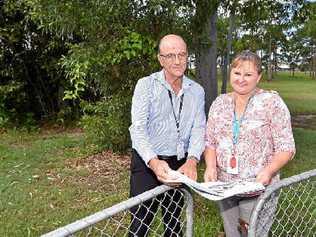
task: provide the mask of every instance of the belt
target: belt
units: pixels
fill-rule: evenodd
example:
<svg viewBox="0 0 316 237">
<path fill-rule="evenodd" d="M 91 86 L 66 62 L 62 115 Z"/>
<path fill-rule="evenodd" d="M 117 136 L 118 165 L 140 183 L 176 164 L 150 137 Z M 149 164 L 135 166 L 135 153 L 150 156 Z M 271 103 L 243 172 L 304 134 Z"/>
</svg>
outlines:
<svg viewBox="0 0 316 237">
<path fill-rule="evenodd" d="M 161 160 L 171 160 L 176 159 L 177 161 L 177 156 L 175 155 L 172 156 L 158 155 L 158 158 Z M 182 158 L 186 158 L 187 157 L 187 153 L 184 154 L 186 155 Z"/>
</svg>

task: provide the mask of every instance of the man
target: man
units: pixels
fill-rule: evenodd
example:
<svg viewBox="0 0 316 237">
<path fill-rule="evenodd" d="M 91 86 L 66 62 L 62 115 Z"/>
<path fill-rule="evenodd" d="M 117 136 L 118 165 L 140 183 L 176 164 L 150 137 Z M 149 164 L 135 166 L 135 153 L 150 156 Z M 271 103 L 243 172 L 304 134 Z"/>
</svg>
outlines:
<svg viewBox="0 0 316 237">
<path fill-rule="evenodd" d="M 158 57 L 162 70 L 139 80 L 135 89 L 132 102 L 132 123 L 130 131 L 133 148 L 131 166 L 130 193 L 132 197 L 154 188 L 171 178 L 167 173 L 171 169 L 179 171 L 193 180 L 197 180 L 197 164 L 204 149 L 205 122 L 204 99 L 204 91 L 202 87 L 184 75 L 187 65 L 188 52 L 186 44 L 180 36 L 171 34 L 160 39 Z M 180 199 L 180 205 L 169 204 L 175 202 L 179 203 L 179 194 L 166 197 L 162 202 L 162 206 L 168 207 L 168 212 L 162 207 L 165 229 L 165 236 L 177 236 L 182 233 L 178 218 L 184 201 Z M 131 211 L 133 215 L 130 230 L 130 236 L 145 236 L 159 204 L 148 201 L 143 208 Z"/>
</svg>

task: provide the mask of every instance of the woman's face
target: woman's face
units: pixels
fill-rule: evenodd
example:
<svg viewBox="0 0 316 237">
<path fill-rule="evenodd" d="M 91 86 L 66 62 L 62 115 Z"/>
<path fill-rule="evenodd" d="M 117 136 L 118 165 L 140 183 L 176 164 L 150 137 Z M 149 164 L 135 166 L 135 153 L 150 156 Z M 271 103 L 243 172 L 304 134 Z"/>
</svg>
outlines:
<svg viewBox="0 0 316 237">
<path fill-rule="evenodd" d="M 230 82 L 233 89 L 235 93 L 246 96 L 251 94 L 253 92 L 261 78 L 261 74 L 259 74 L 256 67 L 253 62 L 249 61 L 240 61 L 237 67 L 231 69 L 230 76 Z"/>
</svg>

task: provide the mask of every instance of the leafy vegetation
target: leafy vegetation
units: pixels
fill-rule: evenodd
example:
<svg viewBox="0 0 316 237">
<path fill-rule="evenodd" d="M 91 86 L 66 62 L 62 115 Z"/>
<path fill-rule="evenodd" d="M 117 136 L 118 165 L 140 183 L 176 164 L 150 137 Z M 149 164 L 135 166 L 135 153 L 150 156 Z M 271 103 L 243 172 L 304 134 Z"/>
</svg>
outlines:
<svg viewBox="0 0 316 237">
<path fill-rule="evenodd" d="M 86 139 L 86 134 L 79 129 L 64 131 L 57 128 L 51 129 L 46 128 L 39 131 L 29 132 L 18 130 L 9 130 L 0 134 L 0 235 L 13 237 L 24 236 L 37 236 L 52 230 L 110 206 L 128 198 L 129 182 L 129 155 L 119 155 L 106 150 L 99 154 L 100 147 L 96 146 Z M 300 112 L 305 113 L 315 110 L 312 101 L 316 101 L 316 94 L 310 94 L 309 89 L 313 90 L 315 82 L 302 74 L 298 74 L 294 81 L 287 73 L 279 73 L 275 80 L 271 82 L 262 81 L 262 86 L 266 88 L 277 89 L 284 98 L 290 108 L 294 108 L 297 104 L 301 106 Z M 297 150 L 296 156 L 281 172 L 282 177 L 288 177 L 316 167 L 316 160 L 314 156 L 316 149 L 316 127 L 310 126 L 310 129 L 294 128 L 294 133 Z M 216 204 L 195 195 L 195 223 L 194 228 L 195 236 L 214 236 L 223 229 Z M 111 106 L 100 105 L 97 111 L 101 122 L 99 129 L 114 129 L 116 125 L 106 128 L 102 127 L 107 115 L 115 112 L 115 107 L 109 102 Z M 300 98 L 308 97 L 311 103 L 294 103 L 290 95 Z M 199 180 L 202 180 L 205 165 L 201 164 L 199 171 Z M 87 106 L 85 113 L 89 116 L 90 111 Z M 305 121 L 301 121 L 304 127 L 308 127 Z M 102 131 L 92 130 L 97 135 Z M 113 110 L 108 110 L 112 106 Z"/>
<path fill-rule="evenodd" d="M 168 33 L 176 33 L 182 35 L 188 43 L 189 53 L 192 60 L 190 65 L 196 69 L 195 77 L 206 90 L 206 109 L 218 93 L 216 68 L 219 63 L 222 69 L 223 81 L 221 91 L 225 91 L 230 57 L 244 49 L 250 49 L 259 53 L 262 59 L 270 81 L 283 62 L 291 67 L 292 72 L 296 69 L 309 70 L 313 76 L 315 69 L 315 3 L 299 0 L 284 2 L 268 0 L 264 1 L 182 1 L 166 0 L 144 1 L 110 0 L 87 1 L 7 0 L 0 2 L 0 62 L 2 66 L 0 70 L 0 128 L 26 126 L 29 131 L 43 122 L 52 121 L 62 125 L 79 120 L 85 113 L 86 107 L 96 106 L 95 113 L 100 104 L 109 105 L 109 99 L 121 94 L 131 97 L 136 80 L 159 69 L 156 57 L 158 39 Z M 121 135 L 126 129 L 127 120 L 115 126 Z M 114 144 L 105 144 L 99 140 L 97 145 L 117 149 L 125 149 Z M 89 119 L 99 119 L 99 114 L 89 114 Z M 129 105 L 122 100 L 122 104 L 127 107 L 122 110 L 127 111 Z M 104 133 L 102 140 L 112 136 Z M 123 137 L 121 143 L 127 143 Z"/>
</svg>

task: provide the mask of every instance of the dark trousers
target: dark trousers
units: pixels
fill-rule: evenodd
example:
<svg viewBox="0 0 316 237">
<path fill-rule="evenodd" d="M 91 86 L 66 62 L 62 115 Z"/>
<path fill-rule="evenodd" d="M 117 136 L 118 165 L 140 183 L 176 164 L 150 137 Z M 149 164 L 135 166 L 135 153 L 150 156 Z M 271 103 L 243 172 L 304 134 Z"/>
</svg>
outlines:
<svg viewBox="0 0 316 237">
<path fill-rule="evenodd" d="M 130 227 L 129 236 L 135 236 L 140 237 L 147 236 L 148 229 L 156 213 L 159 206 L 159 202 L 161 203 L 162 217 L 165 230 L 164 235 L 165 237 L 182 236 L 181 229 L 181 224 L 179 220 L 184 201 L 182 196 L 178 190 L 171 190 L 164 194 L 160 195 L 154 200 L 149 200 L 143 203 L 142 205 L 131 208 L 132 217 Z M 134 149 L 132 153 L 130 184 L 130 196 L 133 197 L 161 185 L 162 183 L 158 181 L 152 170 L 147 167 L 142 159 Z M 176 157 L 172 157 L 171 159 L 165 160 L 172 169 L 176 170 L 185 163 L 185 159 L 178 161 Z M 161 157 L 157 156 L 160 160 Z"/>
</svg>

